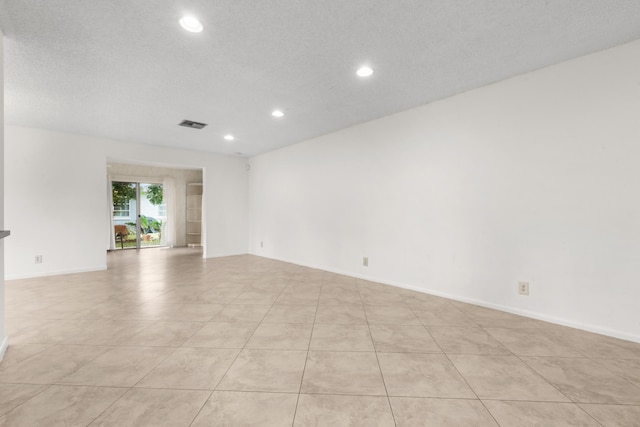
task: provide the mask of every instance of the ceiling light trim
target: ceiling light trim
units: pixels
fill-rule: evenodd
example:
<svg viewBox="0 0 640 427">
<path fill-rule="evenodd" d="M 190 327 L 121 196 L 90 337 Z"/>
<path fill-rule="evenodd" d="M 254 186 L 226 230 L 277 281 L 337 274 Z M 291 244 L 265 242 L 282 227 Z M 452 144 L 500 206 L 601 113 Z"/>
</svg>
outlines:
<svg viewBox="0 0 640 427">
<path fill-rule="evenodd" d="M 374 70 L 369 66 L 366 65 L 362 65 L 356 72 L 356 73 L 359 77 L 364 78 L 369 77 L 374 74 Z"/>
<path fill-rule="evenodd" d="M 189 32 L 195 33 L 199 33 L 203 31 L 203 26 L 198 19 L 191 15 L 184 15 L 179 21 L 182 28 Z"/>
</svg>

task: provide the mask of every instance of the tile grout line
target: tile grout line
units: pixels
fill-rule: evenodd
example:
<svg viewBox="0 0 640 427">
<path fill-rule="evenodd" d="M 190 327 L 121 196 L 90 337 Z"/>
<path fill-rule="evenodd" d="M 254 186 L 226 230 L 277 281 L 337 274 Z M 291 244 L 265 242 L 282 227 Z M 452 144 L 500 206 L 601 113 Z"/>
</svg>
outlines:
<svg viewBox="0 0 640 427">
<path fill-rule="evenodd" d="M 39 355 L 44 352 L 51 349 L 57 345 L 55 344 L 33 344 L 29 343 L 27 344 L 21 344 L 24 345 L 44 345 L 49 346 L 46 348 L 41 350 L 36 353 L 25 358 L 11 365 L 5 367 L 1 367 L 0 369 L 0 373 L 5 370 L 18 365 L 22 363 L 27 361 L 32 358 Z"/>
<path fill-rule="evenodd" d="M 16 410 L 30 401 L 34 399 L 38 396 L 43 393 L 47 390 L 55 385 L 56 384 L 40 384 L 43 386 L 42 390 L 41 390 L 31 397 L 10 410 L 4 413 L 5 414 L 0 414 L 0 417 L 5 417 L 12 412 Z M 27 384 L 30 385 L 35 385 L 33 384 Z M 17 383 L 20 384 L 24 384 L 22 383 Z"/>
<path fill-rule="evenodd" d="M 512 353 L 514 357 L 518 359 L 527 369 L 552 387 L 559 393 L 566 398 L 570 402 L 575 404 L 574 400 L 569 397 L 564 393 L 554 384 L 548 380 L 546 378 L 519 356 L 516 354 Z"/>
<path fill-rule="evenodd" d="M 267 311 L 257 323 L 251 335 L 247 339 L 244 344 L 242 348 L 240 348 L 238 352 L 223 374 L 210 392 L 207 398 L 202 405 L 191 421 L 189 425 L 190 426 L 193 424 L 200 414 L 213 395 L 214 392 L 223 390 L 217 390 L 220 384 L 226 376 L 231 368 L 234 364 L 240 355 L 246 348 L 247 343 L 249 342 L 251 338 L 262 323 L 263 320 L 271 309 L 277 300 L 277 297 Z M 225 306 L 225 308 L 232 304 L 241 294 Z M 213 319 L 221 313 L 224 309 L 211 318 Z M 249 322 L 237 322 L 240 323 L 251 323 Z M 243 294 L 246 290 L 246 287 L 243 291 Z M 183 344 L 180 348 L 184 347 L 184 342 Z M 225 322 L 228 323 L 236 323 L 234 322 Z M 281 295 L 282 291 L 281 291 L 278 297 Z"/>
<path fill-rule="evenodd" d="M 128 393 L 134 388 L 132 387 L 128 387 L 119 397 L 112 402 L 102 411 L 87 424 L 87 427 L 91 425 L 99 418 L 104 414 L 119 401 Z"/>
<path fill-rule="evenodd" d="M 302 393 L 302 388 L 304 381 L 304 377 L 309 356 L 310 348 L 313 337 L 313 332 L 315 328 L 315 324 L 321 295 L 325 280 L 323 276 L 322 282 L 320 286 L 320 290 L 318 294 L 318 298 L 316 304 L 316 308 L 314 313 L 314 317 L 311 329 L 311 333 L 309 339 L 304 365 L 300 382 L 300 385 L 297 398 L 291 425 L 294 427 L 298 409 L 300 397 Z"/>
<path fill-rule="evenodd" d="M 555 402 L 537 401 L 540 403 L 570 403 L 576 406 L 578 405 L 572 399 L 567 396 L 554 384 L 549 381 L 545 378 L 536 370 L 523 360 L 519 355 L 507 348 L 510 352 L 512 356 L 519 360 L 527 369 L 541 379 L 547 384 L 554 388 L 554 389 L 568 400 L 568 402 Z M 480 326 L 481 329 L 486 333 L 492 336 L 488 331 L 486 331 L 485 327 Z M 505 348 L 507 347 L 503 345 Z M 580 408 L 583 412 L 582 408 Z"/>
<path fill-rule="evenodd" d="M 173 351 L 168 354 L 150 370 L 138 381 L 134 385 L 130 387 L 117 399 L 96 417 L 92 420 L 90 424 L 92 424 L 110 408 L 120 400 L 128 393 L 132 390 L 137 389 L 144 389 L 134 387 L 141 382 L 148 376 L 162 363 L 166 360 L 172 355 L 179 349 L 184 347 L 184 343 L 186 343 L 189 338 L 187 338 L 180 346 L 173 348 Z M 191 336 L 195 335 L 198 332 L 205 327 L 206 324 L 208 323 L 220 313 L 224 310 L 224 308 L 218 312 L 210 317 L 208 321 L 204 322 L 201 328 L 194 332 Z M 204 407 L 211 396 L 215 388 L 209 394 L 209 396 L 205 400 L 199 410 L 190 423 L 190 426 L 196 418 Z M 219 304 L 225 307 L 230 304 Z M 161 390 L 167 390 L 167 388 L 158 388 Z M 179 303 L 179 305 L 183 305 L 187 303 Z M 224 376 L 223 374 L 220 381 L 221 381 Z"/>
<path fill-rule="evenodd" d="M 485 409 L 486 413 L 487 412 L 499 427 L 501 425 L 484 403 L 479 397 L 477 393 L 469 383 L 468 381 L 462 374 L 446 352 L 444 350 L 440 344 L 431 333 L 426 326 L 423 325 L 423 327 L 427 333 L 433 340 L 438 346 L 451 365 L 463 380 L 467 386 L 473 393 L 476 397 L 476 398 Z M 409 307 L 415 317 L 415 312 L 411 306 Z"/>
<path fill-rule="evenodd" d="M 356 282 L 358 289 L 358 293 L 360 296 L 361 303 L 363 306 L 363 311 L 365 315 L 365 319 L 374 350 L 374 352 L 385 391 L 389 408 L 391 413 L 394 424 L 397 427 L 397 423 L 396 419 L 391 402 L 385 378 L 384 377 L 378 355 L 378 352 L 376 348 L 375 342 L 373 339 L 373 335 L 371 332 L 371 326 L 369 322 L 367 313 L 361 291 L 360 290 L 360 286 L 358 282 Z"/>
<path fill-rule="evenodd" d="M 556 356 L 521 356 L 517 354 L 509 349 L 514 357 L 515 357 L 522 363 L 532 372 L 558 391 L 563 396 L 569 400 L 569 402 L 554 402 L 557 403 L 570 403 L 577 407 L 595 421 L 599 424 L 603 425 L 579 405 L 579 404 L 564 393 L 554 384 L 548 380 L 541 374 L 522 359 L 522 357 L 555 358 L 563 358 Z M 553 341 L 556 341 L 555 337 L 548 333 L 542 328 L 535 328 L 545 336 L 549 338 Z M 582 355 L 581 357 L 564 357 L 568 359 L 581 359 L 594 360 L 582 354 L 579 350 L 578 353 Z M 488 328 L 480 326 L 484 331 L 493 337 L 490 332 L 486 330 Z M 542 401 L 534 401 L 541 403 L 547 403 Z M 493 338 L 499 341 L 498 338 Z"/>
<path fill-rule="evenodd" d="M 604 360 L 621 360 L 619 359 L 604 359 L 601 358 L 597 359 L 589 359 L 610 373 L 618 377 L 621 377 L 623 381 L 624 381 L 634 387 L 640 389 L 640 382 L 636 383 L 635 381 L 630 380 L 618 372 L 616 372 L 601 361 Z M 640 366 L 640 361 L 639 364 Z"/>
<path fill-rule="evenodd" d="M 129 387 L 124 387 L 127 389 L 123 393 L 94 418 L 88 425 L 92 424 L 101 416 L 105 413 L 113 406 L 132 390 L 134 390 L 135 386 L 136 385 L 165 360 L 179 348 L 173 348 L 173 351 L 169 352 L 166 357 L 162 358 L 162 360 L 155 364 L 153 368 L 138 381 L 133 385 Z M 104 354 L 108 352 L 102 353 Z M 75 372 L 78 370 L 74 371 Z"/>
<path fill-rule="evenodd" d="M 593 420 L 602 427 L 607 427 L 597 419 L 590 413 L 579 404 L 574 402 L 573 405 L 574 405 L 579 408 L 580 412 L 581 411 Z"/>
</svg>

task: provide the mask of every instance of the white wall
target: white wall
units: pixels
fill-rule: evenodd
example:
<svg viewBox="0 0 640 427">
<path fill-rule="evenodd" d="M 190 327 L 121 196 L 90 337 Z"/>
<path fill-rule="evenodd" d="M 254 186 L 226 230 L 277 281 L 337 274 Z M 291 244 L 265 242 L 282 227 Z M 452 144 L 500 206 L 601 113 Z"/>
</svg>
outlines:
<svg viewBox="0 0 640 427">
<path fill-rule="evenodd" d="M 640 341 L 640 118 L 640 41 L 550 67 L 437 102 L 252 158 L 250 177 L 250 251 L 256 254 L 404 286 Z M 518 281 L 530 281 L 530 297 L 518 295 L 516 289 Z M 369 268 L 362 267 L 362 256 L 369 256 Z"/>
<path fill-rule="evenodd" d="M 107 217 L 107 158 L 138 163 L 148 163 L 177 168 L 202 168 L 204 183 L 204 213 L 207 225 L 204 236 L 205 257 L 247 253 L 247 174 L 244 159 L 176 149 L 158 148 L 79 135 L 7 125 L 5 146 L 6 202 L 6 226 L 12 230 L 11 240 L 6 242 L 7 254 L 6 278 L 13 278 L 106 269 L 105 233 Z M 34 264 L 34 255 L 43 255 L 43 264 Z"/>
<path fill-rule="evenodd" d="M 4 230 L 4 164 L 3 160 L 4 156 L 4 72 L 3 35 L 0 30 L 0 230 Z M 0 242 L 0 360 L 2 360 L 8 344 L 5 332 L 4 309 L 4 238 Z"/>
</svg>

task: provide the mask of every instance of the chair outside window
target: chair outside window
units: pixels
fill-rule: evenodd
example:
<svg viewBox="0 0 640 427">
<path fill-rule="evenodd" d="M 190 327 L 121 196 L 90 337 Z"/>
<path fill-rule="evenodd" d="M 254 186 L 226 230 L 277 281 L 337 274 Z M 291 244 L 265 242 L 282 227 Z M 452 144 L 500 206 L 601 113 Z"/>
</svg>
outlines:
<svg viewBox="0 0 640 427">
<path fill-rule="evenodd" d="M 114 225 L 114 229 L 116 242 L 119 240 L 121 245 L 121 249 L 125 248 L 124 247 L 124 241 L 127 240 L 129 232 L 127 226 L 125 225 Z"/>
</svg>

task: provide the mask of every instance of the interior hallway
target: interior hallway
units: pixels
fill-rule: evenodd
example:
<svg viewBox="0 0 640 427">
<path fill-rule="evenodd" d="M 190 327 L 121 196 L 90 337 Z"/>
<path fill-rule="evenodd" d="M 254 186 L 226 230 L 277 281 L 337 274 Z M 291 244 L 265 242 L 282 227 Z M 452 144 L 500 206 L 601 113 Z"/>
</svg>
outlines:
<svg viewBox="0 0 640 427">
<path fill-rule="evenodd" d="M 10 346 L 0 366 L 0 425 L 8 425 L 176 425 L 244 425 L 489 426 L 565 425 L 570 426 L 640 426 L 640 345 L 441 298 L 249 255 L 204 260 L 195 249 L 153 249 L 109 253 L 107 271 L 7 281 L 5 305 Z"/>
</svg>

